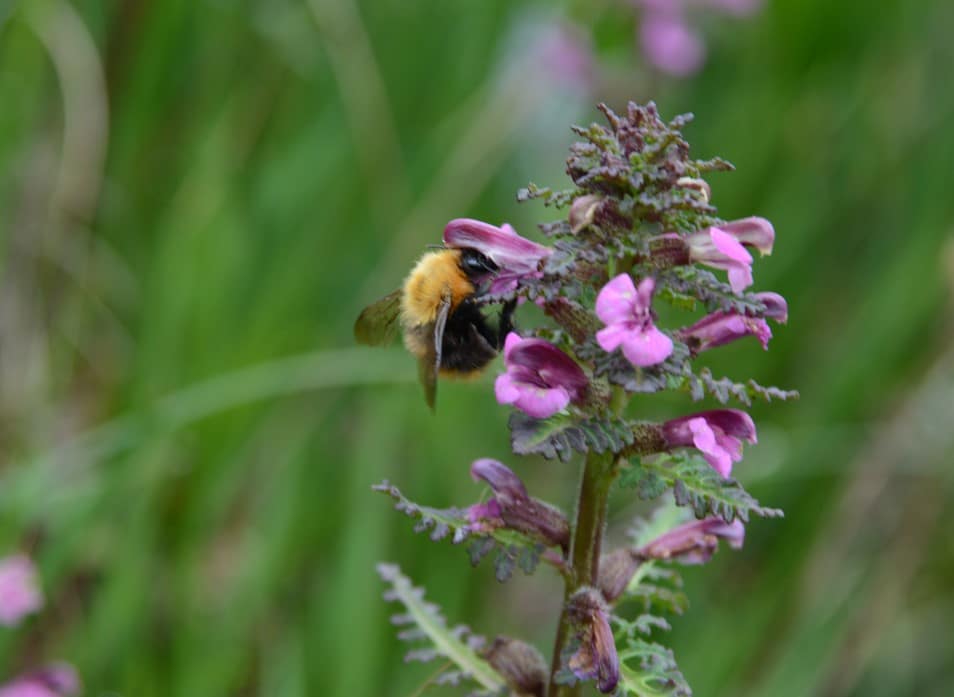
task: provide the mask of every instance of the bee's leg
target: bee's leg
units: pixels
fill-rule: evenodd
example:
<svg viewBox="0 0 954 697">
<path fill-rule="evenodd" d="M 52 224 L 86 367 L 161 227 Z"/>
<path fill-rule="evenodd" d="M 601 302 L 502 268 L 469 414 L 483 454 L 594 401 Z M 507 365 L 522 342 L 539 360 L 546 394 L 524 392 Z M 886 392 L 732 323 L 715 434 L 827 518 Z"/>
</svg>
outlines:
<svg viewBox="0 0 954 697">
<path fill-rule="evenodd" d="M 516 299 L 512 299 L 504 304 L 500 314 L 498 329 L 497 344 L 497 349 L 500 350 L 504 345 L 507 334 L 511 332 L 514 328 L 513 320 L 513 316 L 517 303 Z"/>
</svg>

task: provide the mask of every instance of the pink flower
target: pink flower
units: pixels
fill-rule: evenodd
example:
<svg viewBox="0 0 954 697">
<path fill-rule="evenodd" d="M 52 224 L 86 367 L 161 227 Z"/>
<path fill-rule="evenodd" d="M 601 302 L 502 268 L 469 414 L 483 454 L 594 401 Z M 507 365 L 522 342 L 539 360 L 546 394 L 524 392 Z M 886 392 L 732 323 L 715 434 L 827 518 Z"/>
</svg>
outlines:
<svg viewBox="0 0 954 697">
<path fill-rule="evenodd" d="M 30 559 L 24 555 L 16 555 L 0 560 L 0 625 L 11 626 L 18 624 L 23 617 L 40 609 L 43 604 L 43 596 L 38 585 L 36 569 Z"/>
<path fill-rule="evenodd" d="M 501 462 L 488 458 L 475 460 L 471 467 L 471 476 L 475 481 L 482 480 L 488 484 L 494 492 L 494 497 L 483 503 L 473 505 L 468 510 L 469 527 L 477 533 L 488 533 L 498 528 L 504 527 L 527 534 L 551 546 L 567 547 L 569 543 L 569 527 L 566 517 L 557 509 L 530 496 L 520 478 Z"/>
<path fill-rule="evenodd" d="M 565 23 L 553 23 L 544 27 L 533 47 L 536 61 L 549 77 L 556 83 L 577 92 L 586 92 L 592 83 L 595 72 L 594 58 L 588 35 L 584 29 L 577 25 Z"/>
<path fill-rule="evenodd" d="M 765 350 L 767 350 L 769 341 L 772 337 L 771 329 L 764 319 L 746 316 L 733 312 L 716 312 L 704 317 L 694 324 L 677 332 L 679 338 L 685 342 L 694 354 L 729 343 L 749 335 L 754 336 L 759 340 Z"/>
<path fill-rule="evenodd" d="M 764 316 L 773 319 L 777 322 L 783 324 L 787 323 L 788 315 L 788 309 L 787 302 L 783 296 L 773 292 L 764 292 L 754 294 L 757 299 L 765 305 L 766 309 Z"/>
<path fill-rule="evenodd" d="M 542 275 L 539 270 L 540 262 L 552 253 L 551 249 L 522 237 L 508 224 L 497 227 L 477 220 L 461 218 L 452 220 L 446 225 L 443 235 L 444 242 L 448 247 L 464 249 L 468 248 L 477 250 L 496 264 L 498 269 L 492 280 L 489 293 L 497 294 L 515 290 L 520 279 L 526 277 L 538 277 Z"/>
<path fill-rule="evenodd" d="M 722 518 L 714 516 L 699 520 L 695 520 L 681 525 L 656 538 L 638 550 L 637 554 L 640 558 L 676 561 L 687 565 L 702 564 L 710 560 L 718 546 L 718 539 L 725 539 L 731 548 L 740 549 L 744 541 L 745 529 L 741 519 L 727 524 Z"/>
<path fill-rule="evenodd" d="M 534 418 L 546 418 L 563 410 L 572 402 L 582 398 L 589 384 L 586 376 L 576 362 L 555 346 L 542 339 L 524 339 L 512 331 L 505 339 L 504 356 L 506 372 L 498 376 L 495 383 L 495 395 L 500 404 L 512 404 Z"/>
<path fill-rule="evenodd" d="M 689 235 L 685 239 L 689 247 L 690 260 L 715 268 L 728 271 L 729 282 L 733 292 L 739 293 L 753 283 L 751 268 L 753 260 L 745 246 L 757 248 L 763 255 L 771 253 L 774 243 L 774 229 L 770 222 L 763 218 L 750 217 L 703 230 Z"/>
<path fill-rule="evenodd" d="M 678 12 L 647 12 L 641 23 L 639 30 L 640 41 L 645 55 L 652 64 L 661 70 L 674 76 L 685 77 L 696 73 L 704 65 L 706 50 L 700 35 L 687 24 Z"/>
<path fill-rule="evenodd" d="M 699 450 L 710 465 L 724 478 L 728 478 L 731 473 L 732 465 L 742 459 L 742 440 L 753 444 L 757 442 L 756 428 L 750 416 L 744 411 L 732 409 L 721 409 L 699 413 L 670 420 L 663 424 L 663 436 L 669 449 L 680 447 L 694 447 Z"/>
<path fill-rule="evenodd" d="M 12 681 L 0 687 L 0 697 L 70 697 L 79 693 L 80 689 L 80 683 L 78 675 L 73 667 L 64 663 L 56 663 L 19 677 Z"/>
<path fill-rule="evenodd" d="M 597 297 L 595 308 L 597 316 L 608 326 L 596 333 L 596 340 L 605 351 L 610 352 L 621 346 L 624 355 L 633 365 L 642 367 L 654 365 L 663 361 L 673 352 L 672 340 L 655 327 L 652 320 L 651 301 L 655 281 L 651 278 L 642 279 L 637 290 L 628 274 L 620 274 L 604 286 Z"/>
</svg>

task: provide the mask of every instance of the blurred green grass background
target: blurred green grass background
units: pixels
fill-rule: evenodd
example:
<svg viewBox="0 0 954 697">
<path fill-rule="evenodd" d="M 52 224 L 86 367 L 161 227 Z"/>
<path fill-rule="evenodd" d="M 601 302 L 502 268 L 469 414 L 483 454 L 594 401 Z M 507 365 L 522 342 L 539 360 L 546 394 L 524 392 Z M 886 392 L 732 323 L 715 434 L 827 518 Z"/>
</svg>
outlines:
<svg viewBox="0 0 954 697">
<path fill-rule="evenodd" d="M 786 519 L 753 522 L 744 549 L 685 573 L 692 605 L 670 635 L 679 662 L 698 695 L 949 695 L 954 676 L 954 528 L 950 523 L 954 445 L 954 194 L 953 5 L 949 2 L 777 0 L 748 21 L 703 18 L 711 55 L 700 75 L 681 82 L 648 73 L 633 43 L 633 14 L 624 4 L 479 1 L 222 0 L 0 1 L 0 552 L 27 549 L 39 562 L 49 605 L 26 628 L 0 633 L 0 667 L 7 676 L 53 657 L 75 662 L 91 695 L 150 696 L 247 695 L 412 695 L 436 666 L 404 665 L 373 564 L 396 560 L 450 616 L 484 634 L 511 633 L 550 649 L 560 591 L 547 569 L 498 587 L 488 566 L 472 570 L 462 549 L 427 542 L 369 486 L 388 477 L 415 499 L 436 505 L 466 504 L 480 495 L 466 471 L 476 457 L 494 456 L 514 466 L 534 491 L 570 508 L 576 468 L 509 455 L 504 410 L 495 404 L 489 381 L 442 385 L 436 416 L 424 408 L 411 359 L 398 348 L 374 351 L 352 346 L 351 323 L 362 306 L 398 286 L 413 260 L 453 216 L 510 222 L 527 235 L 553 212 L 513 200 L 526 181 L 561 187 L 570 123 L 595 120 L 595 101 L 656 100 L 664 116 L 695 112 L 687 134 L 697 156 L 724 155 L 739 169 L 710 180 L 723 218 L 764 215 L 777 226 L 776 254 L 756 263 L 756 287 L 788 296 L 792 315 L 765 353 L 743 341 L 711 356 L 714 370 L 801 390 L 800 402 L 757 406 L 760 445 L 749 448 L 737 474 L 763 502 L 785 508 Z M 559 82 L 530 50 L 538 32 L 564 14 L 588 29 L 605 73 L 586 90 Z M 649 417 L 699 407 L 649 397 L 635 408 Z M 620 532 L 639 509 L 621 492 L 614 498 L 612 530 Z"/>
</svg>

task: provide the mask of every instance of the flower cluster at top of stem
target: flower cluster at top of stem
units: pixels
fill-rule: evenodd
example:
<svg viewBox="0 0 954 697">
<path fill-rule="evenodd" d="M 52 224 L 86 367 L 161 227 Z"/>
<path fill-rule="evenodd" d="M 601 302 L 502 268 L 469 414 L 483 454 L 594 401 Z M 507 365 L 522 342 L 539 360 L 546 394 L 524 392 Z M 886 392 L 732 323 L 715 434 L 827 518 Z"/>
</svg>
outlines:
<svg viewBox="0 0 954 697">
<path fill-rule="evenodd" d="M 519 477 L 501 462 L 483 458 L 473 463 L 471 474 L 491 487 L 491 497 L 466 509 L 428 509 L 409 502 L 389 484 L 380 487 L 437 539 L 453 531 L 455 542 L 470 538 L 474 561 L 497 549 L 498 578 L 506 578 L 515 564 L 529 572 L 541 559 L 559 571 L 567 584 L 561 619 L 549 669 L 536 649 L 514 639 L 499 637 L 482 657 L 515 694 L 578 695 L 581 681 L 591 681 L 603 693 L 640 694 L 638 685 L 666 685 L 665 694 L 689 694 L 668 650 L 638 636 L 667 624 L 648 613 L 632 625 L 613 613 L 620 600 L 633 594 L 645 600 L 658 590 L 659 566 L 671 563 L 697 564 L 709 561 L 720 539 L 739 549 L 749 515 L 780 515 L 750 497 L 732 475 L 743 454 L 743 443 L 757 443 L 756 427 L 748 412 L 735 408 L 709 409 L 662 421 L 649 420 L 647 394 L 667 390 L 749 405 L 754 398 L 788 398 L 795 394 L 771 387 L 714 378 L 708 369 L 695 367 L 699 354 L 752 335 L 767 349 L 771 333 L 768 322 L 785 323 L 788 304 L 777 292 L 747 292 L 754 282 L 752 251 L 770 255 L 775 243 L 774 227 L 759 216 L 729 222 L 717 218 L 705 174 L 732 169 L 724 160 L 693 160 L 680 132 L 688 117 L 662 122 L 653 104 L 643 107 L 630 103 L 624 116 L 600 105 L 608 124 L 574 129 L 584 139 L 572 146 L 566 168 L 574 187 L 561 192 L 531 186 L 518 195 L 566 211 L 566 217 L 539 226 L 551 243 L 543 246 L 519 236 L 513 228 L 466 219 L 450 221 L 443 236 L 446 246 L 477 249 L 500 267 L 478 304 L 531 300 L 553 321 L 542 327 L 517 329 L 505 338 L 503 369 L 494 383 L 498 403 L 514 407 L 509 423 L 513 453 L 570 460 L 575 453 L 584 457 L 580 494 L 573 521 L 556 507 L 531 497 Z M 675 503 L 697 520 L 677 515 L 628 547 L 602 552 L 608 494 L 617 479 L 642 499 L 655 499 L 671 489 Z M 673 327 L 660 321 L 655 310 L 661 301 L 675 307 L 666 317 L 684 315 Z"/>
</svg>

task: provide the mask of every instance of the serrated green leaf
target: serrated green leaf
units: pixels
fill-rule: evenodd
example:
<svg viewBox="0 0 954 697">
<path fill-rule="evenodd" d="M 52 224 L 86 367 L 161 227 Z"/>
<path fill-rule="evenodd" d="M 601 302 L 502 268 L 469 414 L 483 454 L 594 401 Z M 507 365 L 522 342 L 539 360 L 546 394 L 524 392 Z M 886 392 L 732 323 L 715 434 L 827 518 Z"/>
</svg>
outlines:
<svg viewBox="0 0 954 697">
<path fill-rule="evenodd" d="M 658 644 L 635 637 L 627 637 L 622 649 L 618 651 L 620 662 L 620 681 L 617 696 L 633 695 L 637 697 L 691 697 L 692 692 L 677 665 L 671 650 Z"/>
<path fill-rule="evenodd" d="M 423 648 L 416 649 L 412 656 L 419 659 L 441 656 L 452 662 L 462 674 L 492 693 L 504 690 L 506 686 L 504 679 L 483 659 L 476 653 L 474 646 L 483 640 L 467 642 L 462 639 L 471 633 L 464 627 L 450 628 L 436 606 L 423 599 L 423 589 L 413 587 L 408 578 L 401 573 L 397 565 L 379 563 L 377 570 L 382 579 L 389 584 L 391 589 L 386 595 L 386 599 L 401 602 L 408 614 L 398 618 L 400 624 L 413 624 L 418 632 L 410 634 L 411 638 L 418 639 L 422 636 L 427 641 Z"/>
<path fill-rule="evenodd" d="M 702 458 L 688 452 L 644 458 L 639 466 L 649 475 L 654 475 L 673 488 L 676 504 L 683 506 L 690 506 L 697 517 L 702 518 L 711 515 L 718 515 L 728 522 L 738 518 L 747 523 L 751 513 L 764 517 L 781 517 L 784 513 L 778 509 L 764 507 L 734 479 L 724 479 Z"/>
<path fill-rule="evenodd" d="M 545 419 L 536 419 L 516 410 L 509 419 L 512 450 L 518 454 L 539 454 L 548 459 L 559 458 L 564 461 L 568 461 L 574 452 L 585 453 L 592 451 L 597 453 L 620 452 L 635 441 L 632 426 L 623 420 L 593 419 L 579 420 L 568 414 L 561 414 Z"/>
</svg>

